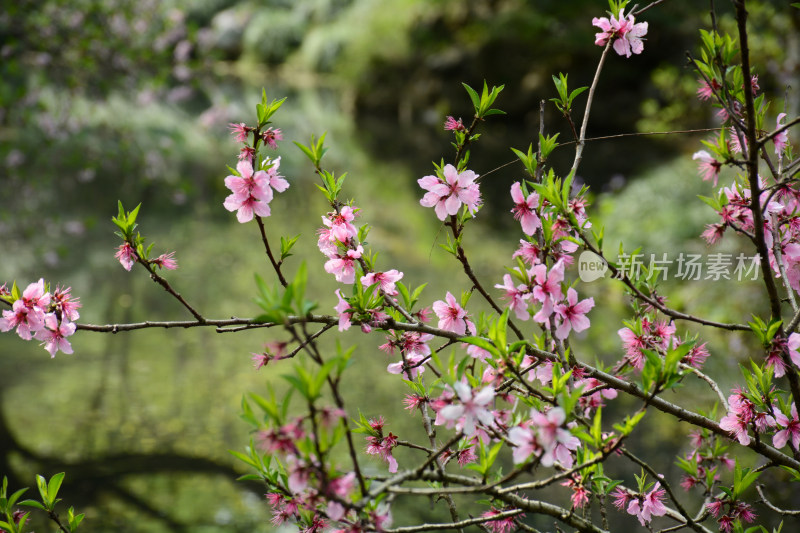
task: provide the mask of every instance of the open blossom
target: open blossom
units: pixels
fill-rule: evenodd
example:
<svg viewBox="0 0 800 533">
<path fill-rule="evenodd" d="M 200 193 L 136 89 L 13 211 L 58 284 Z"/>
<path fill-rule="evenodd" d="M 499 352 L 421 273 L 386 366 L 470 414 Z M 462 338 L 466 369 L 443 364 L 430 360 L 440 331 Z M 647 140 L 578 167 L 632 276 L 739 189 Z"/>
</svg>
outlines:
<svg viewBox="0 0 800 533">
<path fill-rule="evenodd" d="M 54 313 L 47 313 L 44 318 L 44 327 L 36 332 L 35 338 L 43 342 L 46 350 L 51 354 L 51 357 L 55 357 L 56 352 L 60 350 L 64 353 L 69 354 L 74 353 L 71 344 L 65 338 L 75 333 L 76 326 L 64 316 L 60 322 Z"/>
<path fill-rule="evenodd" d="M 538 443 L 537 436 L 531 427 L 517 426 L 510 429 L 508 433 L 508 441 L 514 446 L 512 456 L 514 464 L 519 464 L 524 462 L 532 455 L 539 452 L 541 449 Z"/>
<path fill-rule="evenodd" d="M 470 386 L 463 382 L 456 382 L 453 387 L 461 403 L 453 403 L 442 408 L 438 413 L 450 426 L 450 422 L 456 422 L 465 435 L 469 436 L 475 433 L 477 421 L 487 426 L 491 426 L 495 417 L 487 407 L 493 401 L 495 394 L 494 388 L 490 386 L 485 387 L 475 394 Z"/>
<path fill-rule="evenodd" d="M 395 363 L 392 363 L 387 366 L 387 371 L 392 374 L 398 375 L 402 373 L 406 379 L 414 380 L 419 375 L 425 371 L 425 367 L 423 363 L 426 357 L 419 354 L 409 354 L 405 356 L 405 362 L 401 360 Z"/>
<path fill-rule="evenodd" d="M 363 246 L 359 245 L 355 250 L 349 249 L 343 254 L 337 254 L 333 256 L 325 263 L 324 268 L 326 272 L 333 274 L 338 282 L 346 284 L 353 284 L 355 280 L 355 262 L 362 256 L 363 250 Z"/>
<path fill-rule="evenodd" d="M 800 367 L 800 352 L 797 350 L 800 349 L 800 334 L 796 333 L 793 333 L 789 335 L 787 342 L 787 347 L 789 351 L 790 358 L 794 365 Z"/>
<path fill-rule="evenodd" d="M 392 296 L 397 295 L 396 282 L 403 278 L 403 273 L 395 269 L 384 272 L 371 272 L 361 277 L 360 281 L 365 288 L 377 283 L 379 284 L 379 288 L 386 294 Z"/>
<path fill-rule="evenodd" d="M 554 407 L 546 413 L 531 410 L 531 421 L 537 430 L 540 443 L 544 451 L 541 460 L 541 464 L 547 467 L 551 466 L 557 461 L 567 465 L 572 465 L 572 459 L 569 450 L 576 450 L 580 444 L 579 440 L 569 431 L 563 427 L 566 417 L 564 410 L 560 407 Z"/>
<path fill-rule="evenodd" d="M 472 335 L 476 335 L 476 329 L 474 323 L 469 320 L 467 312 L 456 302 L 455 297 L 448 291 L 446 295 L 446 301 L 439 300 L 433 303 L 432 307 L 439 320 L 438 325 L 439 329 L 453 332 L 462 335 L 468 330 Z"/>
<path fill-rule="evenodd" d="M 511 211 L 514 214 L 514 218 L 520 221 L 524 233 L 528 235 L 533 235 L 537 228 L 541 226 L 540 220 L 536 212 L 539 202 L 539 195 L 534 192 L 525 197 L 523 193 L 519 182 L 515 182 L 511 188 L 511 196 L 515 204 Z"/>
<path fill-rule="evenodd" d="M 560 303 L 555 305 L 554 310 L 557 316 L 561 319 L 561 323 L 556 330 L 556 337 L 563 340 L 569 335 L 570 330 L 577 332 L 587 329 L 590 325 L 589 319 L 585 316 L 594 306 L 594 301 L 591 297 L 578 302 L 578 295 L 574 288 L 568 288 L 566 303 Z"/>
<path fill-rule="evenodd" d="M 783 412 L 778 411 L 775 417 L 777 424 L 784 428 L 776 433 L 773 438 L 773 445 L 778 449 L 782 448 L 790 441 L 796 450 L 800 445 L 800 423 L 797 410 L 796 405 L 792 402 L 791 411 L 792 419 L 790 420 Z"/>
<path fill-rule="evenodd" d="M 278 157 L 274 160 L 268 157 L 264 159 L 262 167 L 266 168 L 267 178 L 268 178 L 267 182 L 270 188 L 278 192 L 283 192 L 290 187 L 289 183 L 279 172 L 281 161 L 281 157 Z"/>
<path fill-rule="evenodd" d="M 632 54 L 640 54 L 643 50 L 643 43 L 642 39 L 648 30 L 648 22 L 635 23 L 634 16 L 629 14 L 626 18 L 622 9 L 617 20 L 613 15 L 609 18 L 604 17 L 600 18 L 594 17 L 591 24 L 603 30 L 595 35 L 596 39 L 595 44 L 601 46 L 605 46 L 609 40 L 614 39 L 613 46 L 614 50 L 620 55 L 624 55 L 629 58 Z"/>
<path fill-rule="evenodd" d="M 253 219 L 254 215 L 266 217 L 271 215 L 269 204 L 273 197 L 272 189 L 269 185 L 270 179 L 266 171 L 261 170 L 254 173 L 252 165 L 249 160 L 241 160 L 237 165 L 238 176 L 230 175 L 225 178 L 225 186 L 233 192 L 225 200 L 223 204 L 226 209 L 232 212 L 237 210 L 237 218 L 240 223 L 244 223 Z"/>
<path fill-rule="evenodd" d="M 549 323 L 549 317 L 553 314 L 555 303 L 561 300 L 563 296 L 561 288 L 561 283 L 564 278 L 564 270 L 565 266 L 562 260 L 558 260 L 548 272 L 546 264 L 539 264 L 530 269 L 528 273 L 533 280 L 535 285 L 533 289 L 533 298 L 542 303 L 542 307 L 538 313 L 533 317 L 535 321 L 544 324 Z"/>
<path fill-rule="evenodd" d="M 447 163 L 443 170 L 444 181 L 433 175 L 426 176 L 418 180 L 419 186 L 428 191 L 419 202 L 423 207 L 434 207 L 437 217 L 443 222 L 447 216 L 457 214 L 463 203 L 473 215 L 480 206 L 482 202 L 478 185 L 475 181 L 479 176 L 469 169 L 459 173 L 453 165 Z"/>
<path fill-rule="evenodd" d="M 531 295 L 526 286 L 521 284 L 515 286 L 510 274 L 505 274 L 503 278 L 503 284 L 496 284 L 494 288 L 505 289 L 505 294 L 504 299 L 508 300 L 508 306 L 515 314 L 518 319 L 523 320 L 527 320 L 531 317 L 528 311 L 528 301 Z"/>
<path fill-rule="evenodd" d="M 651 520 L 653 516 L 663 516 L 668 511 L 662 502 L 666 495 L 666 491 L 660 487 L 660 483 L 658 481 L 651 491 L 645 495 L 640 497 L 634 497 L 629 504 L 627 510 L 628 514 L 637 516 L 642 526 L 646 526 Z"/>
<path fill-rule="evenodd" d="M 358 208 L 347 205 L 341 208 L 338 213 L 332 212 L 322 217 L 323 224 L 330 230 L 325 235 L 331 243 L 347 243 L 349 239 L 357 237 L 358 231 L 352 223 L 358 212 Z M 320 246 L 321 251 L 323 246 Z"/>
<path fill-rule="evenodd" d="M 18 336 L 25 340 L 31 340 L 34 334 L 45 327 L 45 321 L 46 313 L 50 304 L 51 297 L 50 293 L 45 291 L 44 279 L 40 279 L 39 281 L 28 285 L 19 299 L 14 302 L 11 310 L 4 310 L 0 319 L 0 331 L 9 331 L 16 328 Z"/>
<path fill-rule="evenodd" d="M 119 260 L 123 267 L 128 271 L 130 271 L 133 265 L 137 260 L 134 249 L 127 241 L 118 247 L 118 250 L 115 254 L 115 258 Z"/>
<path fill-rule="evenodd" d="M 752 406 L 748 400 L 739 398 L 739 394 L 729 395 L 729 401 L 730 411 L 720 421 L 720 427 L 724 430 L 732 433 L 741 445 L 745 446 L 749 445 L 751 438 L 748 433 L 749 423 L 753 417 L 753 411 Z"/>
<path fill-rule="evenodd" d="M 350 328 L 352 313 L 350 312 L 351 308 L 350 303 L 342 296 L 340 288 L 335 292 L 339 300 L 338 304 L 334 308 L 339 315 L 338 327 L 339 331 L 344 331 Z"/>
</svg>

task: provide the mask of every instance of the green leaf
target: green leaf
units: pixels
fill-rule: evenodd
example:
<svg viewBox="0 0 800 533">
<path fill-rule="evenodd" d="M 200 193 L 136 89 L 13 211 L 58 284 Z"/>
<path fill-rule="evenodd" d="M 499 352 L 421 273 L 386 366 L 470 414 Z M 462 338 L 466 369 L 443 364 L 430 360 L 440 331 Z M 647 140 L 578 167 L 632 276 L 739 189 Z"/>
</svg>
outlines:
<svg viewBox="0 0 800 533">
<path fill-rule="evenodd" d="M 228 453 L 245 463 L 257 469 L 260 469 L 260 465 L 249 456 L 237 451 L 232 450 L 228 450 Z"/>
<path fill-rule="evenodd" d="M 247 422 L 256 427 L 260 425 L 247 401 L 244 395 L 241 402 L 242 413 L 240 417 Z"/>
<path fill-rule="evenodd" d="M 49 499 L 47 489 L 47 482 L 45 478 L 40 475 L 36 476 L 37 485 L 40 495 L 46 507 L 50 507 L 52 503 Z"/>
<path fill-rule="evenodd" d="M 47 511 L 47 509 L 41 502 L 34 500 L 24 500 L 26 501 L 19 502 L 18 505 L 23 506 L 29 507 L 33 507 L 42 510 Z"/>
<path fill-rule="evenodd" d="M 500 357 L 500 351 L 492 343 L 481 337 L 471 337 L 467 337 L 459 339 L 460 342 L 463 342 L 477 346 L 489 352 L 496 357 Z"/>
<path fill-rule="evenodd" d="M 10 509 L 10 508 L 14 506 L 16 502 L 29 488 L 23 488 L 18 490 L 9 497 L 6 504 L 6 508 Z M 0 511 L 2 510 L 2 506 L 0 506 Z"/>
<path fill-rule="evenodd" d="M 64 471 L 60 473 L 56 474 L 49 480 L 47 491 L 49 500 L 54 503 L 57 498 L 57 495 L 63 481 L 65 475 Z"/>
<path fill-rule="evenodd" d="M 478 112 L 480 107 L 480 98 L 475 90 L 465 83 L 461 83 L 467 91 L 472 101 L 475 111 Z"/>
</svg>

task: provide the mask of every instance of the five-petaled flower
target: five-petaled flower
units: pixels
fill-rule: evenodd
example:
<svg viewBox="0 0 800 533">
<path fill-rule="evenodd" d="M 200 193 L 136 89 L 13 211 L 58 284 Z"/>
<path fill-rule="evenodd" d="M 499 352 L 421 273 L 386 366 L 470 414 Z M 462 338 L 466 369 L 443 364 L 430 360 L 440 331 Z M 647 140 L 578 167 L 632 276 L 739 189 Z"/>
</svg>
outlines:
<svg viewBox="0 0 800 533">
<path fill-rule="evenodd" d="M 478 177 L 472 170 L 466 170 L 460 173 L 452 164 L 446 164 L 442 172 L 445 180 L 433 175 L 426 176 L 418 180 L 418 184 L 424 189 L 428 191 L 419 202 L 423 207 L 434 207 L 437 217 L 443 222 L 448 215 L 456 215 L 463 203 L 473 216 L 482 203 L 481 197 L 478 185 L 475 181 Z"/>
<path fill-rule="evenodd" d="M 644 43 L 642 39 L 647 32 L 648 28 L 648 22 L 635 23 L 634 16 L 630 14 L 625 17 L 624 10 L 621 10 L 617 19 L 613 15 L 609 18 L 604 17 L 600 18 L 594 17 L 591 24 L 603 30 L 595 35 L 596 39 L 595 44 L 601 46 L 605 46 L 609 40 L 613 40 L 613 48 L 620 55 L 624 55 L 629 58 L 632 54 L 640 54 L 643 50 Z"/>
<path fill-rule="evenodd" d="M 518 181 L 511 186 L 511 197 L 515 204 L 511 211 L 514 215 L 514 218 L 520 221 L 523 232 L 527 235 L 533 235 L 537 228 L 541 226 L 540 220 L 536 212 L 539 202 L 539 196 L 535 191 L 525 196 Z"/>
<path fill-rule="evenodd" d="M 476 393 L 473 393 L 473 389 L 466 383 L 461 381 L 454 383 L 453 387 L 461 403 L 453 403 L 442 408 L 439 413 L 440 417 L 448 422 L 448 428 L 451 422 L 455 422 L 467 437 L 475 433 L 477 421 L 487 426 L 491 426 L 494 420 L 492 412 L 487 407 L 494 399 L 495 391 L 492 386 L 485 387 Z"/>
<path fill-rule="evenodd" d="M 476 329 L 474 323 L 469 320 L 469 316 L 465 310 L 461 307 L 452 294 L 448 290 L 445 301 L 439 300 L 433 303 L 433 310 L 439 319 L 438 325 L 439 329 L 453 332 L 462 335 L 468 330 L 472 335 L 476 335 Z"/>
<path fill-rule="evenodd" d="M 225 178 L 225 186 L 233 192 L 225 200 L 223 204 L 226 209 L 232 212 L 237 210 L 237 218 L 240 223 L 244 223 L 253 219 L 254 215 L 266 217 L 271 215 L 269 204 L 273 197 L 272 189 L 269 185 L 269 178 L 266 171 L 261 170 L 254 172 L 251 162 L 247 160 L 241 160 L 237 165 L 238 176 L 230 175 Z"/>
<path fill-rule="evenodd" d="M 567 293 L 566 303 L 560 303 L 555 305 L 554 310 L 561 322 L 556 331 L 556 337 L 562 340 L 566 338 L 571 330 L 578 332 L 585 330 L 590 326 L 590 321 L 585 315 L 595 306 L 594 301 L 591 297 L 578 302 L 578 295 L 574 288 L 570 287 Z"/>
</svg>

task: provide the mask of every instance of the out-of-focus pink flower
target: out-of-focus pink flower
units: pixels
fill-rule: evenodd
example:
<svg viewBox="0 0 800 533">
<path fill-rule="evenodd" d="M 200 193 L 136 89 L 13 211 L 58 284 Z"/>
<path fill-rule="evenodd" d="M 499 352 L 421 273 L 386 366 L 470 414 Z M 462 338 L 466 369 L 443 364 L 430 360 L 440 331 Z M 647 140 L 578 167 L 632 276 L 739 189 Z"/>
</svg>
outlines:
<svg viewBox="0 0 800 533">
<path fill-rule="evenodd" d="M 700 236 L 706 241 L 708 245 L 712 245 L 719 241 L 723 236 L 727 227 L 727 226 L 723 224 L 716 223 L 706 225 L 706 228 Z"/>
<path fill-rule="evenodd" d="M 617 19 L 612 15 L 610 19 L 605 17 L 598 18 L 594 17 L 591 24 L 603 30 L 595 35 L 596 39 L 595 44 L 601 46 L 605 46 L 609 40 L 614 39 L 613 46 L 614 50 L 620 55 L 624 55 L 629 58 L 632 54 L 640 54 L 643 50 L 643 38 L 646 34 L 648 30 L 648 22 L 635 23 L 633 15 L 624 16 L 624 10 L 621 10 Z"/>
<path fill-rule="evenodd" d="M 787 347 L 789 351 L 790 358 L 794 365 L 800 367 L 800 352 L 797 350 L 800 349 L 800 334 L 796 333 L 793 333 L 789 335 L 787 342 Z"/>
<path fill-rule="evenodd" d="M 247 142 L 247 135 L 250 129 L 245 123 L 230 123 L 228 127 L 231 131 L 231 134 L 234 135 L 234 140 L 237 142 Z"/>
<path fill-rule="evenodd" d="M 257 370 L 267 365 L 272 360 L 278 360 L 286 358 L 285 350 L 287 343 L 285 342 L 273 341 L 265 343 L 265 348 L 263 352 L 259 354 L 255 353 L 251 353 L 252 357 L 251 359 L 256 369 Z"/>
<path fill-rule="evenodd" d="M 273 149 L 277 149 L 277 141 L 283 139 L 283 135 L 280 129 L 274 128 L 269 128 L 261 133 L 261 137 L 264 143 L 268 146 Z"/>
<path fill-rule="evenodd" d="M 475 432 L 477 421 L 489 427 L 495 418 L 487 407 L 494 399 L 495 391 L 493 387 L 489 386 L 485 387 L 475 394 L 470 386 L 463 382 L 457 382 L 452 386 L 460 400 L 460 404 L 451 404 L 441 409 L 439 413 L 444 420 L 455 422 L 460 426 L 465 435 L 470 436 Z"/>
<path fill-rule="evenodd" d="M 469 169 L 459 173 L 453 165 L 447 164 L 443 170 L 444 181 L 433 175 L 426 176 L 418 180 L 420 187 L 428 191 L 419 202 L 423 207 L 434 207 L 437 217 L 443 222 L 447 216 L 457 214 L 462 204 L 466 205 L 472 216 L 480 206 L 482 202 L 478 185 L 475 181 L 479 176 Z"/>
<path fill-rule="evenodd" d="M 742 153 L 742 143 L 746 149 L 747 145 L 747 140 L 743 134 L 741 138 L 735 129 L 731 127 L 731 133 L 730 148 L 733 153 Z M 721 111 L 725 112 L 725 119 L 727 119 L 727 113 L 724 108 Z"/>
<path fill-rule="evenodd" d="M 703 80 L 699 80 L 698 82 L 700 86 L 696 92 L 699 99 L 704 101 L 709 99 L 713 96 L 714 92 L 721 88 L 720 84 L 714 79 L 712 79 L 710 84 Z"/>
<path fill-rule="evenodd" d="M 514 463 L 519 464 L 527 460 L 532 455 L 541 451 L 536 435 L 530 427 L 517 426 L 510 429 L 508 433 L 508 441 L 514 446 L 512 456 Z"/>
<path fill-rule="evenodd" d="M 613 505 L 622 512 L 625 508 L 632 496 L 628 491 L 618 486 L 615 490 L 611 495 L 614 499 Z"/>
<path fill-rule="evenodd" d="M 382 436 L 382 431 L 383 421 L 381 417 L 379 425 L 372 425 L 373 429 L 379 433 L 379 436 L 367 436 L 368 445 L 365 452 L 372 455 L 377 455 L 387 462 L 389 473 L 397 473 L 398 463 L 391 453 L 393 448 L 397 445 L 397 437 L 390 433 L 385 437 Z"/>
<path fill-rule="evenodd" d="M 775 153 L 780 156 L 785 150 L 788 143 L 788 130 L 784 130 L 773 138 L 773 142 L 775 147 Z M 787 113 L 781 113 L 777 116 L 776 125 L 776 129 L 782 126 L 781 122 L 785 117 Z"/>
<path fill-rule="evenodd" d="M 574 508 L 579 509 L 583 508 L 589 501 L 589 497 L 592 493 L 581 484 L 576 483 L 571 486 L 573 493 L 570 498 Z"/>
<path fill-rule="evenodd" d="M 699 160 L 698 169 L 700 173 L 703 177 L 703 181 L 713 181 L 713 185 L 716 187 L 722 164 L 714 158 L 711 154 L 704 150 L 701 150 L 693 154 L 693 160 Z"/>
<path fill-rule="evenodd" d="M 493 533 L 509 533 L 516 528 L 516 524 L 515 519 L 518 517 L 524 517 L 524 514 L 520 514 L 503 518 L 492 518 L 501 515 L 502 511 L 493 507 L 488 511 L 484 512 L 480 517 L 489 520 L 483 524 L 487 529 Z"/>
<path fill-rule="evenodd" d="M 255 154 L 255 149 L 249 146 L 244 146 L 240 151 L 238 157 L 239 160 L 247 160 L 252 161 Z"/>
</svg>

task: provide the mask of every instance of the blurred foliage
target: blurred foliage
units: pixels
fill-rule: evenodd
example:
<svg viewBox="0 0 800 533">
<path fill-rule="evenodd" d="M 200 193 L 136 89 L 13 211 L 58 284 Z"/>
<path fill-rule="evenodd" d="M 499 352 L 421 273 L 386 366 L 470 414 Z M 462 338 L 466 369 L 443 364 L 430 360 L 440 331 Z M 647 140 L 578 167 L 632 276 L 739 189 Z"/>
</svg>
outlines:
<svg viewBox="0 0 800 533">
<path fill-rule="evenodd" d="M 521 176 L 521 166 L 488 174 L 514 157 L 507 147 L 525 148 L 539 130 L 539 101 L 555 96 L 550 75 L 569 71 L 571 85 L 589 85 L 599 54 L 590 20 L 604 12 L 606 3 L 587 0 L 392 0 L 390 9 L 384 0 L 3 0 L 0 17 L 0 280 L 31 281 L 40 277 L 72 286 L 84 303 L 82 320 L 92 323 L 182 317 L 179 308 L 141 273 L 126 274 L 113 259 L 112 217 L 118 198 L 130 206 L 142 201 L 141 229 L 160 248 L 178 251 L 177 285 L 192 303 L 221 317 L 252 313 L 253 272 L 264 273 L 263 255 L 253 252 L 254 228 L 240 226 L 223 208 L 225 166 L 236 159 L 225 124 L 250 120 L 262 85 L 272 97 L 290 96 L 276 120 L 288 140 L 328 131 L 328 167 L 351 173 L 345 186 L 374 228 L 369 237 L 385 264 L 401 269 L 412 284 L 430 281 L 424 297 L 432 301 L 452 287 L 454 265 L 438 251 L 436 221 L 419 208 L 415 179 L 430 172 L 430 161 L 453 155 L 442 123 L 446 114 L 467 114 L 470 105 L 460 83 L 507 85 L 497 104 L 510 115 L 490 120 L 473 157 L 488 203 L 464 242 L 479 277 L 498 277 L 518 242 L 516 227 L 507 215 L 509 184 Z M 236 417 L 243 391 L 264 392 L 264 381 L 278 382 L 279 367 L 253 372 L 248 356 L 276 334 L 260 331 L 236 336 L 197 330 L 75 336 L 75 355 L 49 361 L 41 347 L 0 335 L 0 376 L 14 376 L 0 388 L 0 468 L 19 478 L 68 470 L 64 491 L 94 531 L 271 531 L 259 488 L 230 483 L 238 467 L 224 449 L 241 447 L 248 437 Z M 583 179 L 597 189 L 623 190 L 617 197 L 600 196 L 592 209 L 607 226 L 607 237 L 654 253 L 689 248 L 711 216 L 693 195 L 705 193 L 692 165 L 672 165 L 672 158 L 697 147 L 697 136 L 665 136 L 589 143 L 583 165 Z M 588 136 L 647 131 L 714 126 L 713 113 L 696 105 L 694 75 L 685 65 L 685 52 L 696 50 L 697 30 L 709 17 L 686 2 L 667 2 L 641 17 L 651 23 L 644 54 L 627 60 L 610 57 L 598 90 Z M 285 142 L 281 170 L 294 187 L 276 201 L 268 225 L 271 236 L 303 234 L 297 249 L 313 265 L 311 286 L 325 312 L 333 310 L 332 285 L 313 246 L 320 215 L 326 209 L 310 182 L 316 177 L 300 154 Z M 753 52 L 762 89 L 779 93 L 798 84 L 798 15 L 774 16 L 778 1 L 747 3 L 753 16 Z M 396 397 L 397 379 L 384 371 L 388 358 L 370 345 L 360 349 L 348 392 L 353 405 L 370 405 L 372 417 Z M 728 302 L 726 284 L 705 285 L 702 299 L 691 285 L 669 285 L 672 304 L 721 320 L 742 321 L 747 301 Z M 610 312 L 593 314 L 594 331 L 616 331 L 628 312 L 624 295 L 611 283 L 586 286 Z M 637 445 L 664 448 L 664 466 L 681 445 L 668 423 L 655 416 Z M 736 359 L 749 348 L 715 338 L 710 363 L 735 370 Z M 589 335 L 583 353 L 602 360 L 620 351 L 617 337 Z M 394 516 L 434 520 L 440 510 L 399 499 Z M 564 123 L 549 106 L 545 113 L 546 130 L 570 140 Z M 393 432 L 408 437 L 420 431 L 412 417 L 388 421 Z M 569 145 L 552 155 L 556 169 L 572 162 Z M 176 456 L 192 461 L 203 475 L 178 472 Z M 732 24 L 720 5 L 719 25 Z M 342 342 L 356 342 L 355 331 Z"/>
</svg>

